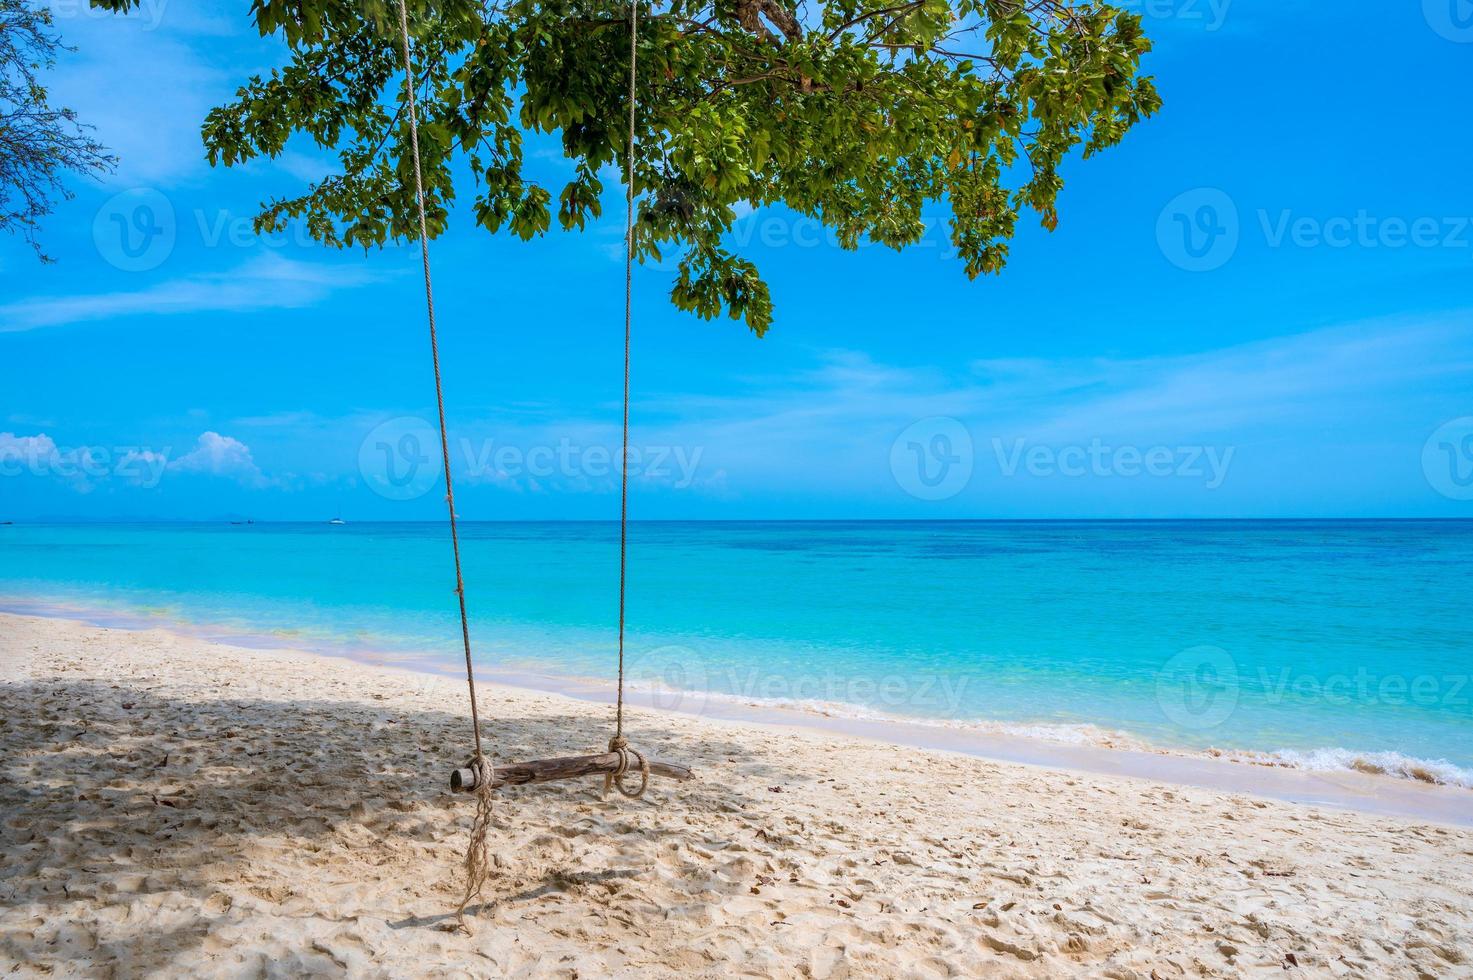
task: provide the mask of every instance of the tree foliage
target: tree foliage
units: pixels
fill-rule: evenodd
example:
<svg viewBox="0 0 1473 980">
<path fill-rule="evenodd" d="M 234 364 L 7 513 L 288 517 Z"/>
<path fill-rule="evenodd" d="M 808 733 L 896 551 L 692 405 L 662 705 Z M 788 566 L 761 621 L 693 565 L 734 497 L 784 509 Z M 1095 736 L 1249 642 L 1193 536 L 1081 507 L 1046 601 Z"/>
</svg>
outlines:
<svg viewBox="0 0 1473 980">
<path fill-rule="evenodd" d="M 1002 269 L 1020 212 L 1030 210 L 1053 229 L 1063 160 L 1077 147 L 1085 157 L 1116 143 L 1160 102 L 1139 61 L 1150 47 L 1137 16 L 1091 0 L 639 0 L 636 187 L 641 200 L 634 247 L 642 259 L 680 250 L 673 303 L 709 319 L 724 311 L 761 335 L 773 317 L 769 293 L 755 266 L 728 246 L 738 206 L 784 205 L 829 226 L 846 249 L 867 239 L 899 249 L 920 240 L 927 203 L 946 202 L 951 240 L 969 277 Z M 431 234 L 443 231 L 463 166 L 474 176 L 473 214 L 484 228 L 530 238 L 558 225 L 579 230 L 599 214 L 609 165 L 625 170 L 629 7 L 612 0 L 409 0 Z M 252 0 L 255 23 L 290 49 L 286 67 L 248 80 L 231 102 L 210 112 L 202 130 L 210 161 L 228 166 L 281 151 L 297 132 L 336 152 L 340 167 L 297 196 L 266 202 L 256 224 L 264 232 L 298 219 L 324 244 L 369 246 L 416 235 L 394 0 Z M 570 168 L 562 187 L 547 187 L 526 175 L 522 137 L 526 131 L 558 134 Z M 137 0 L 93 0 L 94 4 L 124 10 Z"/>
<path fill-rule="evenodd" d="M 53 30 L 50 10 L 29 5 L 25 0 L 0 0 L 0 229 L 21 236 L 43 262 L 51 261 L 38 242 L 40 221 L 52 212 L 56 200 L 73 196 L 62 180 L 69 173 L 97 176 L 112 170 L 116 162 L 79 122 L 73 110 L 51 106 L 41 77 L 54 66 L 57 53 L 63 49 Z"/>
</svg>

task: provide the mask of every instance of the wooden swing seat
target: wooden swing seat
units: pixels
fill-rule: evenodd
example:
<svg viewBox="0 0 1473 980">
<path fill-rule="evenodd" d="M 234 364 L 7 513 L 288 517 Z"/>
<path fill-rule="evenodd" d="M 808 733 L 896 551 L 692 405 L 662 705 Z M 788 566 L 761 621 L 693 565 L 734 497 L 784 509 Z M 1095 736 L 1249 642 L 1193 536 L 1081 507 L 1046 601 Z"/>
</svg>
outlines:
<svg viewBox="0 0 1473 980">
<path fill-rule="evenodd" d="M 607 776 L 616 774 L 620 767 L 620 753 L 612 751 L 607 753 L 536 760 L 495 766 L 491 789 L 512 785 L 525 785 L 592 776 Z M 648 764 L 651 775 L 682 781 L 694 779 L 694 772 L 686 767 L 662 761 L 650 760 Z M 474 768 L 464 767 L 453 770 L 450 777 L 450 789 L 455 792 L 474 792 L 476 788 L 476 772 Z"/>
</svg>

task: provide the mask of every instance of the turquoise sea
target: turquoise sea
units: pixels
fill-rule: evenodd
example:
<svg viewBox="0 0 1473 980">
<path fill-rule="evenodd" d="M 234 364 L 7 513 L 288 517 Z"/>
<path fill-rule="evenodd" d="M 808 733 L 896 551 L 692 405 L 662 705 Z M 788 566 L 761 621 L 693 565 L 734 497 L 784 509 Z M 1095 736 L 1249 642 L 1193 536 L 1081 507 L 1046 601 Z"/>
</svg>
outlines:
<svg viewBox="0 0 1473 980">
<path fill-rule="evenodd" d="M 632 683 L 660 691 L 671 705 L 696 710 L 710 698 L 770 700 L 1048 739 L 1238 753 L 1311 768 L 1367 768 L 1473 787 L 1473 521 L 1173 522 L 825 522 L 637 523 L 630 537 L 629 656 Z M 460 653 L 447 530 L 436 524 L 0 525 L 0 608 L 172 625 L 342 653 L 373 650 L 452 670 Z M 489 675 L 613 677 L 618 527 L 600 523 L 474 523 L 463 526 L 466 582 L 477 659 Z"/>
</svg>

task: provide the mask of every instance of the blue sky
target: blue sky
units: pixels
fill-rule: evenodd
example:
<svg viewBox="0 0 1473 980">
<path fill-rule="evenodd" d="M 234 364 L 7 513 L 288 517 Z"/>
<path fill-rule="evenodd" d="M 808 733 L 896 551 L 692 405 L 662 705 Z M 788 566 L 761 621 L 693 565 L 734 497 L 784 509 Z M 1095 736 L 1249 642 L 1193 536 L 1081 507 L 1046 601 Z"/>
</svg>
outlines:
<svg viewBox="0 0 1473 980">
<path fill-rule="evenodd" d="M 1136 4 L 1158 45 L 1147 63 L 1165 97 L 1164 111 L 1102 157 L 1068 164 L 1057 232 L 1024 226 L 1003 276 L 969 283 L 938 232 L 914 251 L 837 250 L 818 228 L 776 210 L 747 215 L 737 233 L 772 285 L 777 322 L 760 342 L 733 321 L 706 323 L 668 307 L 669 271 L 646 266 L 636 276 L 633 516 L 651 518 L 1473 516 L 1473 147 L 1467 84 L 1473 61 L 1473 9 L 1463 0 L 1336 6 L 1261 0 L 1156 0 Z M 257 202 L 324 172 L 332 160 L 309 145 L 242 169 L 210 169 L 198 142 L 198 122 L 248 74 L 272 66 L 282 51 L 253 33 L 242 2 L 207 13 L 181 0 L 154 0 L 124 21 L 54 0 L 62 36 L 77 48 L 54 77 L 54 96 L 90 119 L 124 162 L 104 184 L 82 184 L 50 220 L 44 243 L 59 262 L 41 268 L 19 240 L 0 240 L 0 519 L 96 519 L 436 519 L 444 508 L 431 465 L 433 400 L 416 251 L 329 252 L 292 233 L 266 242 L 248 233 Z M 583 235 L 554 233 L 530 245 L 482 233 L 462 215 L 432 248 L 460 511 L 468 519 L 604 519 L 617 515 L 617 477 L 608 458 L 618 434 L 622 320 L 621 210 L 610 206 L 607 220 Z M 543 142 L 532 166 L 554 185 L 564 164 Z"/>
</svg>

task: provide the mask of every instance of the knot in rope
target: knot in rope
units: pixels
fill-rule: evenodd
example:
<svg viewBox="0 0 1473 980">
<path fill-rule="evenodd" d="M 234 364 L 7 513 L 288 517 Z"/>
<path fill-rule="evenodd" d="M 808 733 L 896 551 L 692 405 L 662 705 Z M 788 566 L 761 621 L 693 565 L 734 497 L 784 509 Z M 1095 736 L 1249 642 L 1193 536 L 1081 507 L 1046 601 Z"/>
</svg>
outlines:
<svg viewBox="0 0 1473 980">
<path fill-rule="evenodd" d="M 632 799 L 637 799 L 643 796 L 648 786 L 650 771 L 649 763 L 644 755 L 638 751 L 629 747 L 628 739 L 622 735 L 616 735 L 609 741 L 609 751 L 618 754 L 618 763 L 615 772 L 605 775 L 604 794 L 611 788 L 617 789 L 623 796 Z M 631 789 L 625 785 L 624 778 L 630 770 L 630 755 L 637 759 L 640 782 L 637 788 Z"/>
</svg>

